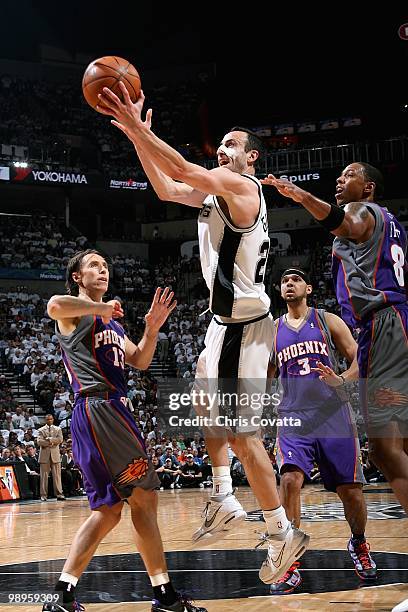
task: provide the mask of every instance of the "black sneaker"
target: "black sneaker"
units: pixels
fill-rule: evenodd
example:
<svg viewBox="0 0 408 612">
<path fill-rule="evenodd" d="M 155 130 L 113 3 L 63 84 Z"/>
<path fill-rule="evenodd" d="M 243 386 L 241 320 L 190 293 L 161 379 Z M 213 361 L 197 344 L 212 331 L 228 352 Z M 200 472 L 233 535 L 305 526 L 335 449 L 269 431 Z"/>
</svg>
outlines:
<svg viewBox="0 0 408 612">
<path fill-rule="evenodd" d="M 85 607 L 75 600 L 71 603 L 45 603 L 41 611 L 46 612 L 85 612 Z"/>
<path fill-rule="evenodd" d="M 302 579 L 300 574 L 298 570 L 300 563 L 298 562 L 294 562 L 283 576 L 279 580 L 274 583 L 270 584 L 270 595 L 282 595 L 291 594 L 302 583 Z"/>
<path fill-rule="evenodd" d="M 193 605 L 192 600 L 188 597 L 183 595 L 179 595 L 179 599 L 175 603 L 170 606 L 165 605 L 156 600 L 152 600 L 152 605 L 151 612 L 207 612 L 207 609 Z"/>
<path fill-rule="evenodd" d="M 350 539 L 348 545 L 348 551 L 351 557 L 355 567 L 355 571 L 361 580 L 369 581 L 377 579 L 377 571 L 376 564 L 370 554 L 370 545 L 365 541 L 355 545 L 352 539 Z"/>
</svg>

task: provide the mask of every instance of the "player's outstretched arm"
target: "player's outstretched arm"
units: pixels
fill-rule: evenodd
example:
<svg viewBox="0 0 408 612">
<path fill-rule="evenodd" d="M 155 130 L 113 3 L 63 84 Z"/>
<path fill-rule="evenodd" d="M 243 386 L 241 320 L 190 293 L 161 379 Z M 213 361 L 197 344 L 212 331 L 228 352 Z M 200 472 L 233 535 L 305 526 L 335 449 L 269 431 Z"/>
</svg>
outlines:
<svg viewBox="0 0 408 612">
<path fill-rule="evenodd" d="M 111 300 L 108 302 L 96 302 L 79 297 L 68 295 L 53 295 L 47 305 L 47 312 L 51 319 L 61 321 L 70 319 L 74 320 L 86 315 L 100 315 L 104 323 L 108 323 L 113 318 L 120 318 L 124 316 L 121 304 L 118 300 Z"/>
<path fill-rule="evenodd" d="M 177 301 L 173 300 L 174 296 L 174 292 L 170 291 L 167 286 L 163 291 L 159 286 L 156 290 L 151 306 L 145 317 L 146 324 L 144 334 L 137 346 L 129 338 L 125 337 L 125 359 L 126 363 L 140 370 L 145 370 L 150 366 L 157 344 L 158 332 L 169 316 L 177 306 Z"/>
<path fill-rule="evenodd" d="M 135 145 L 137 151 L 142 150 L 144 155 L 148 156 L 149 161 L 170 178 L 184 183 L 204 194 L 211 194 L 223 196 L 234 195 L 247 195 L 251 193 L 254 185 L 248 186 L 249 181 L 244 180 L 240 175 L 225 168 L 217 168 L 209 170 L 185 160 L 181 154 L 155 135 L 150 128 L 149 122 L 143 121 L 141 116 L 144 99 L 143 91 L 136 103 L 132 102 L 125 86 L 120 83 L 124 101 L 123 103 L 109 88 L 104 88 L 103 93 L 100 97 L 101 105 L 98 105 L 98 109 L 105 114 L 112 115 L 119 120 L 113 120 L 112 124 L 122 130 Z"/>
<path fill-rule="evenodd" d="M 121 128 L 132 142 L 146 175 L 159 198 L 164 201 L 170 201 L 196 207 L 201 207 L 206 195 L 183 183 L 175 181 L 160 170 L 138 144 L 131 138 L 131 134 L 127 132 L 121 127 Z M 129 121 L 129 117 L 132 113 L 133 102 L 124 105 L 112 91 L 107 89 L 105 94 L 100 95 L 101 102 L 98 106 L 98 110 L 103 114 L 114 116 L 118 126 L 125 126 Z M 152 109 L 147 109 L 146 116 L 144 122 L 146 129 L 150 130 L 152 121 Z M 144 100 L 144 95 L 141 91 L 142 103 Z"/>
<path fill-rule="evenodd" d="M 177 182 L 168 176 L 157 167 L 143 150 L 131 137 L 131 133 L 125 130 L 125 126 L 132 120 L 132 116 L 133 104 L 129 98 L 128 103 L 123 104 L 117 96 L 106 87 L 106 92 L 99 95 L 100 103 L 98 106 L 98 111 L 105 115 L 114 116 L 116 121 L 111 122 L 118 126 L 128 137 L 134 145 L 137 154 L 144 170 L 150 182 L 158 197 L 164 201 L 170 201 L 196 207 L 201 207 L 206 195 L 198 191 L 184 183 Z M 152 121 L 152 109 L 148 109 L 143 123 L 146 129 L 150 130 Z M 144 95 L 141 91 L 141 101 L 144 102 Z"/>
<path fill-rule="evenodd" d="M 285 179 L 279 179 L 269 173 L 266 178 L 261 180 L 262 184 L 274 186 L 278 190 L 280 194 L 302 205 L 318 222 L 327 227 L 330 232 L 336 236 L 343 237 L 358 241 L 367 240 L 371 235 L 374 228 L 374 220 L 364 203 L 350 203 L 343 209 L 335 205 L 333 206 L 314 196 L 293 183 Z M 327 219 L 331 219 L 331 223 L 327 225 Z M 336 227 L 336 219 L 338 219 L 338 224 Z"/>
</svg>

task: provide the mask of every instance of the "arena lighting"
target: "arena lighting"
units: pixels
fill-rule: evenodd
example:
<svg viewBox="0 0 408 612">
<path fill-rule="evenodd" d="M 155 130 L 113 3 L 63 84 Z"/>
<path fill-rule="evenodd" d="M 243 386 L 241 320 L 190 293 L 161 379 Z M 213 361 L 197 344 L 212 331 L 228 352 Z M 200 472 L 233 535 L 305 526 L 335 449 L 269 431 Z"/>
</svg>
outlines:
<svg viewBox="0 0 408 612">
<path fill-rule="evenodd" d="M 21 162 L 15 161 L 17 162 L 13 162 L 14 166 L 17 167 L 26 168 L 28 166 L 27 162 Z"/>
</svg>

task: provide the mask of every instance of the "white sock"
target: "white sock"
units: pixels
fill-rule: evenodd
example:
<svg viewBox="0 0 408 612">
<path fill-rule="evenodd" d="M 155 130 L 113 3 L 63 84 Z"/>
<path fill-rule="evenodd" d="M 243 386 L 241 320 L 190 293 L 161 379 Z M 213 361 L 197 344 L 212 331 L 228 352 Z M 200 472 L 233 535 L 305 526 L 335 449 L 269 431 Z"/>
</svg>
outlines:
<svg viewBox="0 0 408 612">
<path fill-rule="evenodd" d="M 169 583 L 170 581 L 168 573 L 160 573 L 162 574 L 157 574 L 153 576 L 150 576 L 150 580 L 153 588 L 154 587 L 155 587 L 163 585 Z"/>
<path fill-rule="evenodd" d="M 68 583 L 73 585 L 75 588 L 78 582 L 79 578 L 68 573 L 62 572 L 60 578 L 58 579 L 62 582 Z"/>
<path fill-rule="evenodd" d="M 287 518 L 286 513 L 283 507 L 280 506 L 274 510 L 263 511 L 263 516 L 265 520 L 267 526 L 267 530 L 268 534 L 275 535 L 280 534 L 286 532 L 290 524 L 289 520 Z"/>
<path fill-rule="evenodd" d="M 213 488 L 212 495 L 213 497 L 224 496 L 232 492 L 232 481 L 229 466 L 219 466 L 212 468 L 213 474 Z"/>
</svg>

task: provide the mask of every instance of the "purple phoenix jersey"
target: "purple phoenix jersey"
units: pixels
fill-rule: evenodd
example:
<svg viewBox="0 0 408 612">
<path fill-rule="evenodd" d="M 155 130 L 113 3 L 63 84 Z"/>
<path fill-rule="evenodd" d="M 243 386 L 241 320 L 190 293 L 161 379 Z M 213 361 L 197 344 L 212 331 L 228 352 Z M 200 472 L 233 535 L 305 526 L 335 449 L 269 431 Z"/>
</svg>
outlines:
<svg viewBox="0 0 408 612">
<path fill-rule="evenodd" d="M 57 325 L 56 334 L 60 343 L 62 356 L 68 375 L 70 383 L 75 394 L 84 393 L 89 394 L 101 391 L 113 391 L 119 395 L 126 397 L 127 391 L 124 375 L 125 357 L 125 335 L 123 327 L 112 319 L 108 324 L 104 324 L 100 316 L 87 315 L 81 318 L 80 322 L 74 332 L 68 336 L 63 336 L 59 331 Z"/>
<path fill-rule="evenodd" d="M 338 393 L 332 388 L 319 379 L 319 373 L 312 370 L 319 361 L 331 367 L 336 370 L 335 348 L 322 311 L 311 308 L 308 317 L 297 329 L 291 326 L 286 320 L 286 315 L 279 318 L 275 338 L 275 362 L 279 369 L 279 379 L 281 395 L 281 402 L 278 408 L 279 412 L 292 412 L 302 410 L 315 410 L 320 408 L 339 407 L 341 400 Z"/>
<path fill-rule="evenodd" d="M 297 330 L 286 322 L 284 317 L 279 317 L 276 337 L 276 363 L 280 369 L 279 381 L 281 386 L 282 400 L 278 410 L 280 416 L 291 416 L 300 420 L 301 427 L 278 426 L 277 437 L 277 461 L 282 475 L 287 465 L 295 465 L 310 477 L 314 462 L 318 463 L 325 488 L 331 491 L 336 491 L 339 485 L 347 483 L 364 483 L 361 465 L 359 461 L 359 447 L 350 407 L 342 390 L 335 390 L 319 379 L 319 373 L 312 371 L 318 360 L 336 370 L 335 347 L 328 328 L 323 310 L 311 308 L 308 317 Z"/>
<path fill-rule="evenodd" d="M 71 425 L 71 431 L 74 456 L 82 471 L 85 488 L 92 510 L 104 505 L 111 506 L 132 495 L 133 489 L 139 487 L 149 490 L 156 488 L 160 483 L 152 465 L 148 459 L 143 439 L 136 425 L 127 400 L 127 391 L 124 375 L 125 353 L 125 334 L 122 326 L 114 321 L 104 324 L 99 316 L 88 315 L 82 317 L 76 329 L 68 336 L 61 335 L 56 324 L 56 333 L 60 343 L 64 362 L 72 388 L 76 396 Z"/>
<path fill-rule="evenodd" d="M 336 237 L 333 244 L 332 272 L 338 301 L 341 307 L 342 318 L 352 330 L 360 325 L 359 321 L 365 319 L 375 311 L 387 306 L 405 303 L 407 299 L 404 284 L 404 273 L 407 242 L 406 232 L 394 215 L 384 208 L 372 203 L 365 204 L 375 219 L 375 228 L 373 234 L 369 240 L 361 244 L 357 244 L 345 238 Z"/>
</svg>

